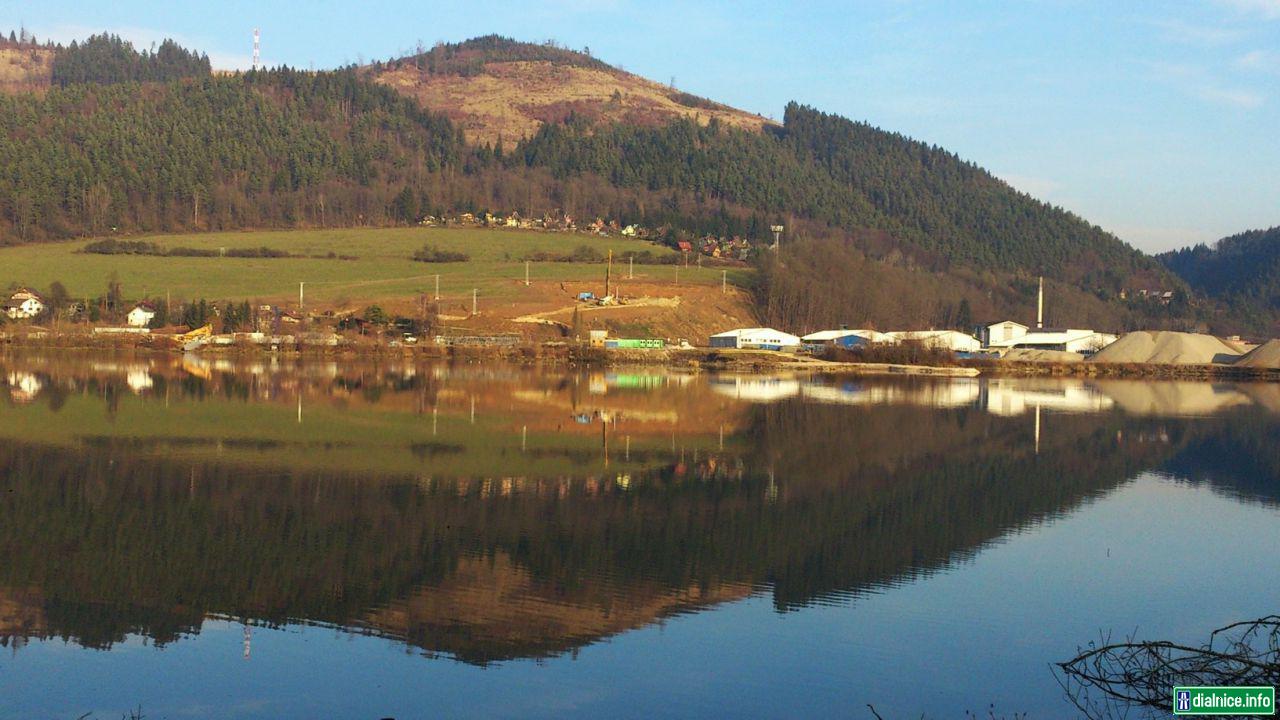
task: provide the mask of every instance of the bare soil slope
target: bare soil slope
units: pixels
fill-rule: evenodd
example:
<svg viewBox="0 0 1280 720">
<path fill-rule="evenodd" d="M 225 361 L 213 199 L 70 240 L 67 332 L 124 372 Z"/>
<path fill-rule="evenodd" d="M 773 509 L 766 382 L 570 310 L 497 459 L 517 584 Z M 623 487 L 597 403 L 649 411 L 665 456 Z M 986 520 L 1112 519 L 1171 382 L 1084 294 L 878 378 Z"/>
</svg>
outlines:
<svg viewBox="0 0 1280 720">
<path fill-rule="evenodd" d="M 11 94 L 26 92 L 42 92 L 48 88 L 51 82 L 54 51 L 47 47 L 0 42 L 0 92 Z"/>
<path fill-rule="evenodd" d="M 692 118 L 704 125 L 714 118 L 727 125 L 758 131 L 768 122 L 765 118 L 686 94 L 641 77 L 614 68 L 581 66 L 544 61 L 504 61 L 484 63 L 475 74 L 430 73 L 409 62 L 380 69 L 366 68 L 376 80 L 414 98 L 428 108 L 445 113 L 462 127 L 468 143 L 495 143 L 501 137 L 508 149 L 523 137 L 533 135 L 544 122 L 558 122 L 573 114 L 590 119 L 641 125 L 660 125 L 678 117 Z"/>
</svg>

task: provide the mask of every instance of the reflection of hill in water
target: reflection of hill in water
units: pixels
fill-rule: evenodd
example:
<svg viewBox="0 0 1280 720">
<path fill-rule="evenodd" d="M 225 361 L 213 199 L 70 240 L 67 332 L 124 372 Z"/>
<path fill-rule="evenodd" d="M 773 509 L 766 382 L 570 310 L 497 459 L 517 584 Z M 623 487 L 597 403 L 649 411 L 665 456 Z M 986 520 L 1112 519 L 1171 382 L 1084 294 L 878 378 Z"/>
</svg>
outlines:
<svg viewBox="0 0 1280 720">
<path fill-rule="evenodd" d="M 1072 509 L 1150 468 L 1247 498 L 1276 500 L 1273 422 L 1241 404 L 1280 405 L 1273 386 L 1020 380 L 940 382 L 698 380 L 643 371 L 553 376 L 520 368 L 304 366 L 277 371 L 228 363 L 193 374 L 178 359 L 138 363 L 6 366 L 8 405 L 0 401 L 0 468 L 5 500 L 0 506 L 0 639 L 57 636 L 104 648 L 135 632 L 165 644 L 197 630 L 209 614 L 272 623 L 303 621 L 380 634 L 472 662 L 553 655 L 671 616 L 767 589 L 780 610 L 865 591 L 942 569 L 1002 537 Z M 1214 411 L 1227 413 L 1222 421 L 1180 418 Z"/>
<path fill-rule="evenodd" d="M 1196 484 L 1206 484 L 1216 490 L 1232 497 L 1280 506 L 1280 428 L 1269 418 L 1256 415 L 1247 415 L 1204 424 L 1193 432 L 1185 432 L 1177 453 L 1161 466 L 1160 470 L 1179 480 Z"/>
<path fill-rule="evenodd" d="M 213 614 L 277 623 L 296 620 L 339 625 L 405 639 L 418 647 L 476 662 L 559 653 L 676 613 L 743 596 L 758 587 L 770 587 L 779 608 L 797 607 L 828 594 L 855 594 L 942 568 L 1009 532 L 1066 511 L 1168 458 L 1170 445 L 1129 439 L 1156 434 L 1115 417 L 1055 416 L 1036 453 L 1031 424 L 971 408 L 943 411 L 892 405 L 871 410 L 788 401 L 749 409 L 737 421 L 745 430 L 720 450 L 689 451 L 683 460 L 652 455 L 624 478 L 610 473 L 445 480 L 257 467 L 247 476 L 242 466 L 213 459 L 171 458 L 117 442 L 68 448 L 9 443 L 0 450 L 7 500 L 0 508 L 4 625 L 9 636 L 63 636 L 92 647 L 106 647 L 132 632 L 164 643 L 198 629 L 203 617 Z"/>
</svg>

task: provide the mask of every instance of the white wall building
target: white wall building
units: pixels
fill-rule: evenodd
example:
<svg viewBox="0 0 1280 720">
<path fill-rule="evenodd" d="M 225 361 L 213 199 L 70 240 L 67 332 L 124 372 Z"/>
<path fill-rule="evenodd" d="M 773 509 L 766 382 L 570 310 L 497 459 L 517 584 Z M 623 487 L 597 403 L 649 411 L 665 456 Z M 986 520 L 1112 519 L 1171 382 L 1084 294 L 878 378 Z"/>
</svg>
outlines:
<svg viewBox="0 0 1280 720">
<path fill-rule="evenodd" d="M 928 347 L 957 352 L 975 352 L 981 350 L 981 344 L 975 337 L 959 331 L 951 330 L 923 330 L 921 331 L 893 331 L 886 334 L 892 342 L 898 343 L 905 342 L 918 342 Z"/>
<path fill-rule="evenodd" d="M 982 329 L 982 339 L 984 346 L 992 346 L 998 343 L 1006 343 L 1026 335 L 1030 328 L 1025 325 L 1009 320 L 988 325 Z"/>
<path fill-rule="evenodd" d="M 751 349 L 779 349 L 799 346 L 802 340 L 797 336 L 770 328 L 743 328 L 720 333 L 711 336 L 709 344 L 713 347 Z"/>
<path fill-rule="evenodd" d="M 144 304 L 138 304 L 127 315 L 127 323 L 130 327 L 147 328 L 156 315 L 156 311 L 150 307 Z"/>
<path fill-rule="evenodd" d="M 1118 337 L 1112 334 L 1099 332 L 1089 329 L 1038 329 L 1028 331 L 1021 335 L 1005 341 L 988 341 L 988 347 L 1003 350 L 1019 348 L 1055 350 L 1087 354 L 1091 354 L 1114 342 Z"/>
<path fill-rule="evenodd" d="M 804 343 L 817 344 L 835 344 L 848 345 L 854 343 L 840 341 L 851 337 L 864 339 L 867 343 L 881 343 L 890 341 L 887 335 L 872 329 L 842 329 L 840 330 L 827 330 L 811 333 L 801 338 Z"/>
<path fill-rule="evenodd" d="M 45 305 L 38 295 L 25 289 L 13 293 L 10 298 L 4 305 L 4 310 L 9 319 L 28 319 L 37 316 L 45 309 Z"/>
</svg>

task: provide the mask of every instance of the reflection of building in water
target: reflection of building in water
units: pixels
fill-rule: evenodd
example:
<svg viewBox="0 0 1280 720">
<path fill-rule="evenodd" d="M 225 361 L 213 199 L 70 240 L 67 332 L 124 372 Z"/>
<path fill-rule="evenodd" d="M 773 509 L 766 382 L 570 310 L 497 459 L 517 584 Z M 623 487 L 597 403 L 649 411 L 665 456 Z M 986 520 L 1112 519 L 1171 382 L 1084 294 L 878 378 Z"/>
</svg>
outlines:
<svg viewBox="0 0 1280 720">
<path fill-rule="evenodd" d="M 800 390 L 805 399 L 823 403 L 855 405 L 913 405 L 938 408 L 954 408 L 974 405 L 981 394 L 979 380 L 972 378 L 963 378 L 951 382 L 914 384 L 870 384 L 850 381 L 832 385 L 815 382 L 805 384 Z"/>
<path fill-rule="evenodd" d="M 715 377 L 710 380 L 711 387 L 714 392 L 748 402 L 772 402 L 797 396 L 801 391 L 801 383 L 794 378 L 780 377 L 751 377 L 731 376 L 729 377 Z"/>
<path fill-rule="evenodd" d="M 136 394 L 140 394 L 146 390 L 151 389 L 154 383 L 148 370 L 144 367 L 139 367 L 128 370 L 126 377 L 127 386 Z"/>
<path fill-rule="evenodd" d="M 33 401 L 43 387 L 43 382 L 33 373 L 17 371 L 8 374 L 7 381 L 12 399 L 19 403 L 27 403 Z"/>
<path fill-rule="evenodd" d="M 1064 380 L 1047 383 L 1034 383 L 1024 380 L 993 379 L 986 382 L 985 405 L 988 412 L 1002 416 L 1016 416 L 1040 408 L 1064 412 L 1086 413 L 1107 411 L 1115 405 L 1114 400 L 1083 381 Z"/>
</svg>

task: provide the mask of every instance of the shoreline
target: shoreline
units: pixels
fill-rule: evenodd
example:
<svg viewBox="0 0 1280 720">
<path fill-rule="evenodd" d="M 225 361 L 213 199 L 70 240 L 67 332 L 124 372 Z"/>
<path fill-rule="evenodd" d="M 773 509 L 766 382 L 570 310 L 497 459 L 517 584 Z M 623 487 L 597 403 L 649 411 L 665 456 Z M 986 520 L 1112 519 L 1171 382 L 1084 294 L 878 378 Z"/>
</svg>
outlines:
<svg viewBox="0 0 1280 720">
<path fill-rule="evenodd" d="M 372 341 L 325 345 L 271 346 L 246 342 L 220 346 L 208 345 L 188 352 L 177 346 L 170 335 L 95 335 L 51 332 L 42 336 L 0 337 L 0 348 L 85 352 L 130 353 L 242 358 L 337 359 L 400 359 L 404 360 L 495 361 L 604 367 L 648 365 L 695 371 L 764 373 L 781 371 L 828 376 L 904 376 L 957 378 L 988 377 L 1057 377 L 1168 380 L 1280 382 L 1280 369 L 1213 365 L 1192 365 L 976 361 L 958 361 L 953 365 L 932 365 L 831 361 L 796 354 L 771 351 L 713 348 L 608 349 L 561 341 L 525 342 L 502 346 L 421 344 L 396 346 Z"/>
</svg>

